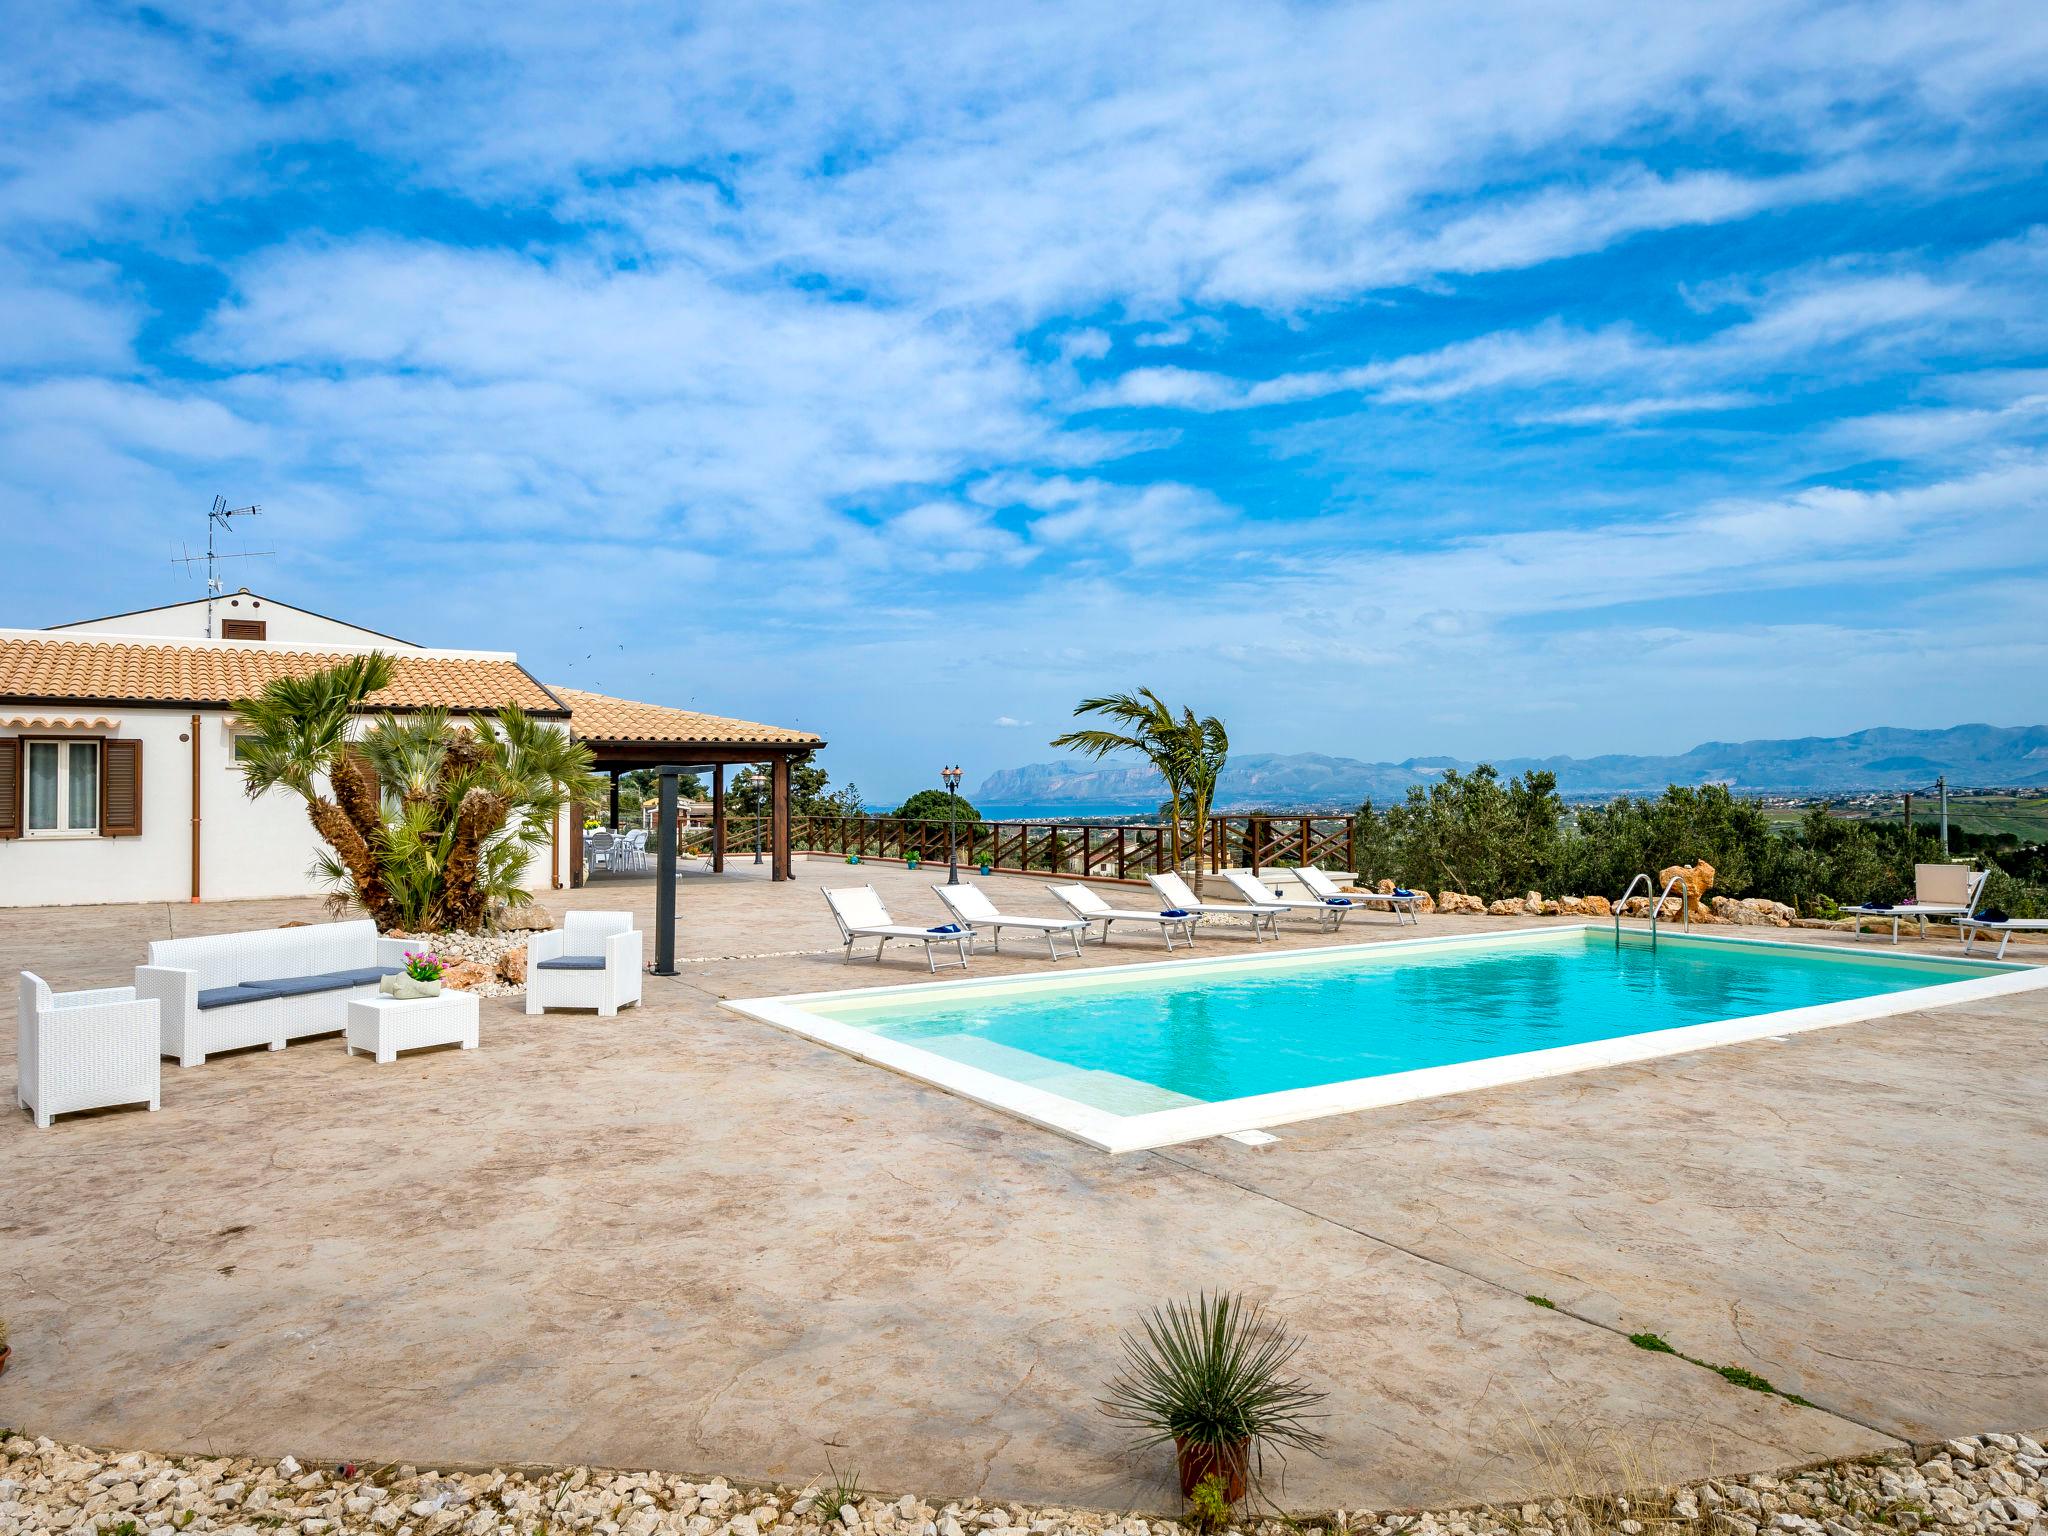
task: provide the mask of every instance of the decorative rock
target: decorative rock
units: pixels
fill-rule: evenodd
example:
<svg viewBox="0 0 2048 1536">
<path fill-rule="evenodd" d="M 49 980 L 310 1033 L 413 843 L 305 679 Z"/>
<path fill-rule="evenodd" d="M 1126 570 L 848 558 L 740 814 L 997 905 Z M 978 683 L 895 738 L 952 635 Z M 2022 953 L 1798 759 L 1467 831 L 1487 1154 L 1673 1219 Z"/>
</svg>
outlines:
<svg viewBox="0 0 2048 1536">
<path fill-rule="evenodd" d="M 1716 872 L 1713 866 L 1702 860 L 1689 866 L 1675 865 L 1658 871 L 1657 879 L 1660 892 L 1675 879 L 1681 879 L 1680 891 L 1690 906 L 1692 919 L 1701 922 L 1712 915 L 1704 900 L 1705 894 L 1714 884 Z"/>
<path fill-rule="evenodd" d="M 525 946 L 521 945 L 515 949 L 509 950 L 499 957 L 496 968 L 499 979 L 509 985 L 523 989 L 526 980 L 527 954 Z"/>
<path fill-rule="evenodd" d="M 516 907 L 508 907 L 496 917 L 496 930 L 505 933 L 521 933 L 553 930 L 557 925 L 552 915 L 543 909 L 530 903 Z"/>
<path fill-rule="evenodd" d="M 1446 889 L 1438 892 L 1435 898 L 1435 908 L 1438 912 L 1456 915 L 1486 915 L 1487 905 L 1476 897 L 1460 892 Z"/>
<path fill-rule="evenodd" d="M 463 990 L 480 990 L 495 979 L 493 972 L 480 963 L 472 961 L 460 961 L 444 970 L 442 978 L 444 988 Z"/>
</svg>

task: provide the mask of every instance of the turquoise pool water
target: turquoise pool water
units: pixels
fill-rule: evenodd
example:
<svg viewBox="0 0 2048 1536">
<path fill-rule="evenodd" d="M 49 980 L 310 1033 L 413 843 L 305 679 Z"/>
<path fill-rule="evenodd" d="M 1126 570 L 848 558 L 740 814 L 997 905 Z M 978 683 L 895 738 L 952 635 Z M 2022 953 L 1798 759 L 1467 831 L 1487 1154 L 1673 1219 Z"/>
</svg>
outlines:
<svg viewBox="0 0 2048 1536">
<path fill-rule="evenodd" d="M 1589 931 L 1479 944 L 1397 945 L 1279 955 L 1216 966 L 1185 964 L 1128 975 L 1099 971 L 1031 982 L 883 994 L 808 1003 L 805 1010 L 1114 1113 L 1129 1114 L 1345 1081 L 1867 997 L 2002 973 L 2009 967 L 1820 953 L 1736 943 L 1666 940 L 1653 950 L 1645 937 Z"/>
</svg>

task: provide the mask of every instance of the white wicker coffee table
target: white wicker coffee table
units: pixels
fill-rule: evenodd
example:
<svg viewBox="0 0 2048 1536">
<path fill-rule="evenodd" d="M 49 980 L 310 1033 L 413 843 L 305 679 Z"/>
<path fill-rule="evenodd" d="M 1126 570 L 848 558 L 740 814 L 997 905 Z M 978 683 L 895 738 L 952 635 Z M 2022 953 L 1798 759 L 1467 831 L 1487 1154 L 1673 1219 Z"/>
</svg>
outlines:
<svg viewBox="0 0 2048 1536">
<path fill-rule="evenodd" d="M 450 1044 L 473 1050 L 479 1043 L 479 1004 L 474 993 L 451 989 L 431 998 L 401 999 L 384 996 L 353 1000 L 348 1005 L 344 1044 L 350 1055 L 359 1050 L 371 1053 L 379 1063 L 390 1063 L 398 1051 Z"/>
</svg>

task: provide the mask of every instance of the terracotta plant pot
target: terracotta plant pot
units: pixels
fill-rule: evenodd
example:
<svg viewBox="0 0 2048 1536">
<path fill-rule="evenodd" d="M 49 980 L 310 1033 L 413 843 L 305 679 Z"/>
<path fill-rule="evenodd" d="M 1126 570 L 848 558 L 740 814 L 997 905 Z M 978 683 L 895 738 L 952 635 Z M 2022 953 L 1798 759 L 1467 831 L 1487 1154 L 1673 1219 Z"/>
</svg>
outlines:
<svg viewBox="0 0 2048 1536">
<path fill-rule="evenodd" d="M 1241 1441 L 1224 1446 L 1192 1442 L 1180 1437 L 1176 1442 L 1180 1487 L 1183 1498 L 1191 1497 L 1196 1487 L 1211 1474 L 1221 1476 L 1225 1483 L 1225 1500 L 1234 1505 L 1244 1499 L 1247 1489 L 1246 1475 L 1249 1457 L 1249 1441 Z"/>
</svg>

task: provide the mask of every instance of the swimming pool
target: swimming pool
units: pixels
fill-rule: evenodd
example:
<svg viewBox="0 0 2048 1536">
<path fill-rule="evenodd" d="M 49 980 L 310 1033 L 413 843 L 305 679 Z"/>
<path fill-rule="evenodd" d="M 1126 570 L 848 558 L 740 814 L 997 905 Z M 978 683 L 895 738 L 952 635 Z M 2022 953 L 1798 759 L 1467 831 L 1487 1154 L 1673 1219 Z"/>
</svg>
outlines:
<svg viewBox="0 0 2048 1536">
<path fill-rule="evenodd" d="M 1117 1152 L 1791 1032 L 2048 985 L 2048 969 L 1939 958 L 1855 953 L 1829 946 L 1741 938 L 1646 934 L 1590 924 L 1404 941 L 736 1001 L 729 1007 Z"/>
</svg>

